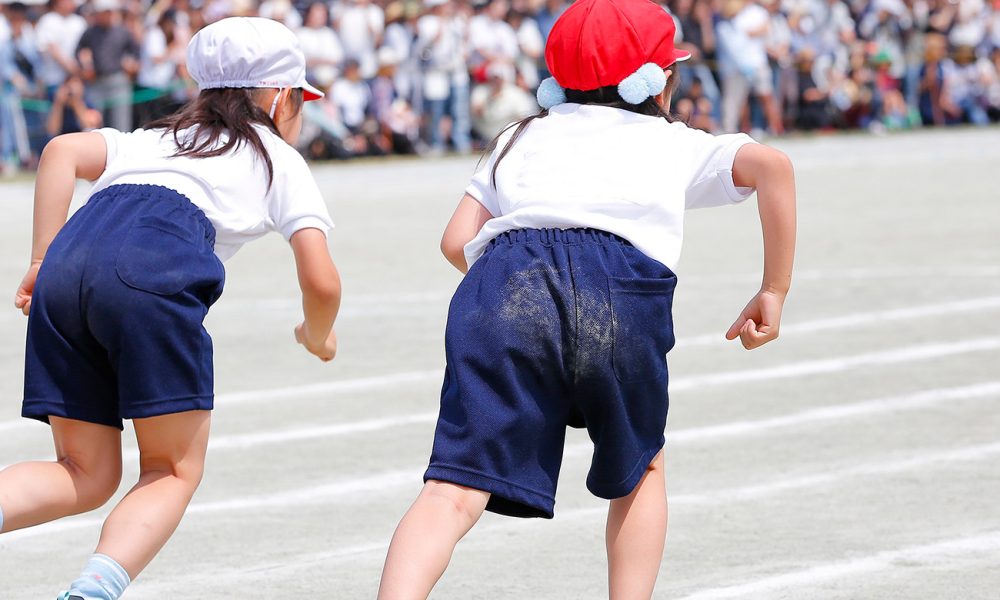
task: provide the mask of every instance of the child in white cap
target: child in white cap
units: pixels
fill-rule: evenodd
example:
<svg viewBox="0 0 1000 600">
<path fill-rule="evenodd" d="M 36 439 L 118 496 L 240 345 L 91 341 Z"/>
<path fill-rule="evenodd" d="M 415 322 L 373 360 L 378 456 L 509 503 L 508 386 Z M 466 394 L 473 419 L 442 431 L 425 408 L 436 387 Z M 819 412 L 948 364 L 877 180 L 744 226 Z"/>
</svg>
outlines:
<svg viewBox="0 0 1000 600">
<path fill-rule="evenodd" d="M 51 424 L 57 461 L 21 463 L 0 471 L 0 531 L 11 531 L 98 508 L 116 493 L 121 479 L 121 419 L 133 419 L 140 455 L 140 479 L 107 517 L 95 554 L 61 598 L 71 600 L 115 600 L 155 556 L 176 528 L 202 477 L 213 398 L 212 343 L 202 321 L 224 288 L 223 262 L 248 242 L 275 230 L 290 241 L 303 297 L 304 321 L 294 329 L 297 341 L 322 360 L 331 361 L 337 348 L 333 328 L 340 301 L 340 280 L 327 248 L 326 234 L 332 225 L 328 210 L 306 163 L 291 145 L 300 134 L 302 102 L 323 95 L 305 81 L 305 62 L 294 34 L 278 22 L 257 18 L 226 18 L 195 34 L 188 48 L 188 70 L 202 89 L 198 97 L 177 113 L 129 134 L 110 129 L 59 136 L 46 146 L 37 173 L 32 263 L 16 294 L 15 305 L 29 316 L 22 415 Z M 66 222 L 76 177 L 95 182 L 85 205 Z"/>
<path fill-rule="evenodd" d="M 725 336 L 752 349 L 777 337 L 782 306 L 790 284 L 795 232 L 795 192 L 791 163 L 782 153 L 758 144 L 745 135 L 711 136 L 668 117 L 677 62 L 690 56 L 674 47 L 675 23 L 662 7 L 647 0 L 576 0 L 556 22 L 546 45 L 546 63 L 553 77 L 542 83 L 537 98 L 544 111 L 509 128 L 500 136 L 484 169 L 475 175 L 444 234 L 441 247 L 450 262 L 467 274 L 451 299 L 445 339 L 447 365 L 438 422 L 424 488 L 394 532 L 378 593 L 382 600 L 425 599 L 449 563 L 454 547 L 486 510 L 510 516 L 552 518 L 567 425 L 586 428 L 595 446 L 586 486 L 596 496 L 610 500 L 606 529 L 611 599 L 650 598 L 658 573 L 667 529 L 663 450 L 668 401 L 667 353 L 673 345 L 672 306 L 685 209 L 738 203 L 757 191 L 765 246 L 763 282 Z"/>
</svg>

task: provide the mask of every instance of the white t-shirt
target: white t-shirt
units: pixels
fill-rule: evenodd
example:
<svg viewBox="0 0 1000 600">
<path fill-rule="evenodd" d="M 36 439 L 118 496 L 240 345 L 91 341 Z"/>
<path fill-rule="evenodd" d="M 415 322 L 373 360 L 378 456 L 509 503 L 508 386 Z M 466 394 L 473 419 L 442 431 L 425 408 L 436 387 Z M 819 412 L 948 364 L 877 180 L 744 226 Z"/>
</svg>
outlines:
<svg viewBox="0 0 1000 600">
<path fill-rule="evenodd" d="M 304 159 L 278 136 L 263 127 L 257 127 L 274 167 L 274 180 L 268 189 L 266 166 L 246 143 L 222 156 L 205 158 L 173 157 L 176 149 L 172 134 L 163 135 L 163 131 L 138 129 L 131 133 L 124 133 L 111 128 L 99 129 L 107 144 L 107 163 L 104 173 L 94 184 L 91 195 L 114 184 L 145 184 L 160 185 L 177 191 L 202 210 L 216 229 L 215 253 L 223 261 L 234 255 L 242 245 L 273 231 L 279 232 L 287 239 L 303 228 L 315 228 L 327 233 L 333 226 L 327 207 Z"/>
<path fill-rule="evenodd" d="M 466 192 L 477 200 L 494 216 L 464 249 L 470 267 L 493 238 L 509 229 L 594 227 L 623 237 L 645 254 L 673 269 L 681 253 L 684 209 L 716 206 L 743 201 L 755 190 L 734 185 L 731 169 L 737 152 L 743 145 L 754 142 L 747 134 L 713 135 L 662 118 L 646 116 L 615 108 L 567 103 L 552 108 L 546 117 L 533 120 L 500 163 L 496 173 L 496 188 L 491 185 L 492 168 L 513 131 L 506 133 L 485 165 L 473 178 Z"/>
<path fill-rule="evenodd" d="M 367 84 L 361 81 L 352 81 L 345 79 L 339 79 L 332 87 L 330 91 L 330 98 L 339 108 L 344 124 L 350 127 L 358 127 L 364 123 L 371 97 L 371 93 Z"/>
<path fill-rule="evenodd" d="M 381 36 L 384 30 L 384 14 L 381 8 L 372 4 L 350 4 L 335 6 L 334 17 L 338 24 L 338 32 L 346 56 L 359 62 L 362 75 L 366 79 L 374 77 L 377 70 L 376 46 L 377 38 Z"/>
<path fill-rule="evenodd" d="M 64 57 L 75 60 L 75 54 L 79 41 L 87 27 L 86 19 L 74 13 L 64 17 L 56 12 L 49 12 L 41 17 L 36 26 L 37 41 L 43 57 L 40 78 L 47 85 L 59 85 L 66 79 L 66 73 L 62 67 L 52 56 L 49 51 L 49 47 L 52 43 L 58 48 Z"/>
</svg>

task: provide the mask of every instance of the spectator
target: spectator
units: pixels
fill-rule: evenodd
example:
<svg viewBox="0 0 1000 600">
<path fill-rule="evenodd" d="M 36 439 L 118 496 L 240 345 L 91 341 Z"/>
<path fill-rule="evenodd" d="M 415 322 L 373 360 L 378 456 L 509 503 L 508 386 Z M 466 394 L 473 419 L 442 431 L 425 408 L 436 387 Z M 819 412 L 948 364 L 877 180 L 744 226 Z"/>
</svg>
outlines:
<svg viewBox="0 0 1000 600">
<path fill-rule="evenodd" d="M 46 95 L 50 100 L 54 97 L 56 90 L 70 74 L 76 74 L 79 70 L 76 55 L 77 46 L 87 26 L 86 19 L 75 13 L 76 5 L 75 0 L 50 0 L 50 10 L 39 19 L 36 30 L 39 48 L 42 54 L 42 62 L 40 78 L 46 89 Z"/>
<path fill-rule="evenodd" d="M 779 135 L 783 130 L 780 115 L 774 102 L 772 74 L 767 60 L 766 45 L 770 17 L 766 9 L 750 0 L 725 0 L 723 14 L 724 20 L 718 24 L 717 32 L 720 54 L 720 72 L 722 76 L 722 127 L 725 132 L 735 132 L 741 129 L 740 123 L 747 108 L 747 101 L 751 91 L 763 105 L 769 129 Z"/>
<path fill-rule="evenodd" d="M 675 46 L 691 53 L 691 57 L 681 68 L 689 72 L 689 76 L 680 78 L 677 93 L 678 97 L 686 97 L 692 95 L 691 88 L 696 80 L 700 85 L 699 96 L 704 95 L 713 107 L 712 122 L 717 121 L 721 94 L 715 77 L 708 63 L 715 58 L 716 43 L 715 28 L 711 6 L 707 0 L 674 0 L 671 5 L 671 12 L 676 25 Z"/>
<path fill-rule="evenodd" d="M 944 73 L 943 62 L 947 53 L 947 41 L 943 34 L 935 33 L 927 35 L 924 63 L 921 67 L 920 76 L 918 106 L 923 124 L 928 125 L 945 125 L 945 114 L 944 105 L 947 101 L 943 94 L 944 86 Z"/>
<path fill-rule="evenodd" d="M 258 16 L 271 19 L 283 23 L 285 26 L 294 31 L 303 26 L 303 20 L 300 14 L 293 6 L 291 0 L 265 0 L 260 5 L 257 12 Z"/>
<path fill-rule="evenodd" d="M 465 49 L 466 27 L 461 17 L 455 14 L 454 6 L 450 0 L 424 0 L 429 12 L 418 20 L 417 28 L 416 52 L 420 58 L 423 72 L 423 97 L 430 116 L 429 127 L 431 149 L 435 152 L 444 152 L 446 140 L 443 120 L 447 112 L 451 117 L 451 139 L 455 149 L 460 152 L 467 152 L 471 149 L 469 111 L 469 75 Z"/>
<path fill-rule="evenodd" d="M 140 102 L 137 106 L 137 117 L 140 125 L 173 113 L 179 106 L 173 96 L 178 79 L 178 67 L 185 62 L 187 39 L 178 35 L 175 10 L 167 10 L 162 13 L 155 24 L 145 32 L 140 51 L 140 67 L 137 77 L 137 93 L 141 95 Z"/>
<path fill-rule="evenodd" d="M 100 112 L 87 105 L 85 101 L 85 92 L 83 83 L 79 75 L 72 75 L 57 89 L 46 124 L 46 132 L 50 138 L 62 134 L 93 130 L 102 126 L 102 116 Z"/>
<path fill-rule="evenodd" d="M 94 0 L 93 9 L 95 14 L 94 23 L 84 33 L 80 40 L 76 53 L 91 105 L 102 111 L 104 122 L 119 131 L 132 131 L 132 78 L 138 70 L 139 47 L 131 34 L 121 23 L 121 5 L 119 0 Z"/>
<path fill-rule="evenodd" d="M 328 89 L 333 83 L 338 73 L 339 68 L 344 59 L 344 51 L 336 33 L 329 23 L 329 14 L 326 4 L 322 2 L 313 2 L 308 8 L 305 19 L 305 26 L 298 29 L 297 34 L 301 47 L 306 59 L 307 79 L 313 81 L 323 89 Z"/>
<path fill-rule="evenodd" d="M 378 51 L 379 69 L 378 74 L 371 84 L 371 112 L 379 125 L 379 133 L 376 142 L 384 153 L 411 154 L 415 153 L 419 136 L 419 121 L 406 100 L 397 96 L 394 82 L 395 72 L 399 62 L 398 57 L 390 47 L 383 47 Z"/>
<path fill-rule="evenodd" d="M 691 127 L 710 132 L 716 131 L 718 127 L 714 116 L 715 112 L 712 100 L 705 95 L 702 80 L 695 78 L 691 83 L 685 96 L 677 101 L 675 109 L 678 116 Z"/>
<path fill-rule="evenodd" d="M 537 16 L 538 26 L 544 40 L 547 41 L 550 32 L 555 22 L 568 7 L 570 3 L 566 0 L 545 0 L 543 5 L 539 11 Z"/>
<path fill-rule="evenodd" d="M 815 53 L 811 48 L 804 48 L 797 54 L 797 105 L 795 126 L 806 131 L 818 129 L 825 129 L 831 125 L 829 113 L 829 92 L 818 85 L 813 76 Z"/>
<path fill-rule="evenodd" d="M 404 3 L 398 0 L 389 4 L 385 9 L 386 27 L 383 43 L 385 47 L 391 48 L 399 61 L 393 79 L 397 96 L 406 100 L 418 113 L 422 104 L 422 95 L 419 91 L 420 68 L 414 50 L 416 35 L 416 25 L 419 14 L 419 6 L 414 2 Z"/>
<path fill-rule="evenodd" d="M 538 111 L 538 106 L 534 98 L 514 83 L 515 70 L 512 65 L 496 62 L 490 65 L 487 70 L 487 82 L 476 86 L 471 95 L 471 109 L 473 130 L 481 140 L 488 141 L 497 135 L 504 127 Z"/>
<path fill-rule="evenodd" d="M 469 65 L 477 82 L 483 82 L 487 79 L 486 71 L 492 63 L 514 65 L 519 53 L 519 46 L 516 32 L 505 20 L 509 11 L 509 0 L 489 0 L 476 16 L 469 21 L 469 35 L 471 53 Z"/>
<path fill-rule="evenodd" d="M 516 33 L 518 45 L 518 54 L 515 60 L 517 69 L 519 85 L 523 88 L 533 90 L 538 87 L 543 66 L 544 42 L 536 21 L 526 13 L 515 11 L 511 11 L 508 16 L 508 22 Z"/>
<path fill-rule="evenodd" d="M 361 77 L 367 79 L 374 77 L 377 67 L 376 49 L 380 46 L 384 30 L 384 12 L 369 0 L 346 0 L 342 3 L 335 6 L 334 21 L 341 40 L 346 58 L 358 61 Z"/>
<path fill-rule="evenodd" d="M 23 3 L 15 2 L 4 6 L 3 14 L 0 18 L 0 174 L 14 171 L 30 162 L 31 152 L 29 121 L 22 108 L 22 98 L 35 96 L 39 86 L 38 78 L 41 60 L 33 30 L 27 18 L 27 8 Z"/>
<path fill-rule="evenodd" d="M 969 46 L 959 46 L 954 52 L 952 58 L 943 61 L 944 79 L 946 121 L 953 123 L 969 123 L 981 126 L 989 124 L 987 112 L 988 100 L 988 81 L 977 62 L 974 49 Z"/>
</svg>

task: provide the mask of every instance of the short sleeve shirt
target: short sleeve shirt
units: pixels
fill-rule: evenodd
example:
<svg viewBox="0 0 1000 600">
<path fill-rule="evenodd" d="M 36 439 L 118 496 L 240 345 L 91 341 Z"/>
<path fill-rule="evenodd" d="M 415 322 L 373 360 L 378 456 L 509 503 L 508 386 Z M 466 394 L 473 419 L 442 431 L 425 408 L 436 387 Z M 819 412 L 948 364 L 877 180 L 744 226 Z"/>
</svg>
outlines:
<svg viewBox="0 0 1000 600">
<path fill-rule="evenodd" d="M 184 195 L 203 211 L 216 229 L 216 254 L 223 260 L 230 258 L 244 244 L 273 231 L 279 232 L 287 239 L 303 228 L 315 228 L 327 233 L 333 226 L 328 209 L 307 164 L 299 153 L 268 129 L 257 127 L 274 167 L 273 181 L 269 184 L 265 164 L 246 143 L 222 156 L 203 158 L 175 157 L 176 147 L 172 134 L 159 130 L 137 130 L 128 134 L 109 128 L 99 129 L 107 144 L 107 164 L 104 173 L 94 184 L 91 195 L 114 184 L 152 184 L 167 187 Z M 181 130 L 180 138 L 191 134 L 191 130 Z"/>
<path fill-rule="evenodd" d="M 470 267 L 482 253 L 489 241 L 504 231 L 522 228 L 596 228 L 621 236 L 649 256 L 674 269 L 681 253 L 684 210 L 742 202 L 755 190 L 735 186 L 731 171 L 738 150 L 754 140 L 742 133 L 716 136 L 659 118 L 608 107 L 567 103 L 552 108 L 547 116 L 530 122 L 496 168 L 495 185 L 493 179 L 494 164 L 513 133 L 510 129 L 500 139 L 491 157 L 473 178 L 465 192 L 481 203 L 493 216 L 464 250 Z"/>
</svg>

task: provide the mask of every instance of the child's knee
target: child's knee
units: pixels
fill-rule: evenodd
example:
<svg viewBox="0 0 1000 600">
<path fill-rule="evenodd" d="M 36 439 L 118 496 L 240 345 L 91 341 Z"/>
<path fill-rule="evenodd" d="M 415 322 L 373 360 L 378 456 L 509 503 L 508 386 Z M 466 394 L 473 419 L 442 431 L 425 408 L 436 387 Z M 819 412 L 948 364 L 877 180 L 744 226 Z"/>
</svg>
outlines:
<svg viewBox="0 0 1000 600">
<path fill-rule="evenodd" d="M 71 456 L 66 456 L 59 460 L 69 472 L 74 481 L 77 494 L 77 503 L 82 511 L 92 510 L 104 505 L 116 492 L 120 484 L 122 475 L 122 468 L 120 463 L 102 464 L 89 465 Z"/>
<path fill-rule="evenodd" d="M 435 501 L 445 503 L 457 518 L 474 522 L 479 518 L 484 510 L 489 497 L 488 493 L 452 483 L 430 480 L 425 485 L 422 496 Z"/>
<path fill-rule="evenodd" d="M 167 457 L 140 455 L 140 478 L 173 477 L 187 484 L 193 491 L 200 484 L 204 471 L 204 461 L 188 460 L 177 461 Z"/>
</svg>

